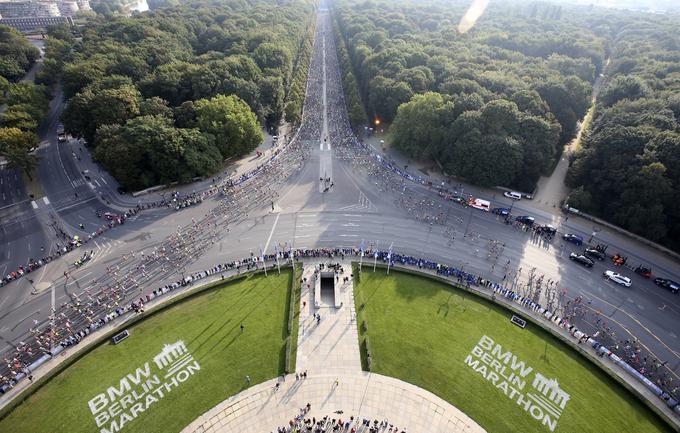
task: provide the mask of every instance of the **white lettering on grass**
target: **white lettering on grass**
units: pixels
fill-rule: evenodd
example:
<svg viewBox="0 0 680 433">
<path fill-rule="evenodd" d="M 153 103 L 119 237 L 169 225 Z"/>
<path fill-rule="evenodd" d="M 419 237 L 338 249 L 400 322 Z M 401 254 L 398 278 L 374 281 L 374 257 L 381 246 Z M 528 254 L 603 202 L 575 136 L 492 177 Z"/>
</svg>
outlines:
<svg viewBox="0 0 680 433">
<path fill-rule="evenodd" d="M 557 422 L 571 396 L 560 387 L 556 379 L 543 376 L 532 368 L 510 351 L 504 351 L 502 345 L 497 343 L 491 338 L 484 335 L 465 358 L 464 363 L 493 386 L 507 398 L 532 418 L 538 421 L 553 433 L 557 426 Z M 532 392 L 524 392 L 529 376 L 533 371 Z"/>
<path fill-rule="evenodd" d="M 182 340 L 169 345 L 164 345 L 162 352 L 153 358 L 153 363 L 147 362 L 121 378 L 116 385 L 108 386 L 105 391 L 97 394 L 87 402 L 89 408 L 94 417 L 95 423 L 100 433 L 117 433 L 142 414 L 151 406 L 157 403 L 166 396 L 191 378 L 202 367 L 193 358 Z M 160 380 L 161 372 L 165 373 L 165 381 Z"/>
</svg>

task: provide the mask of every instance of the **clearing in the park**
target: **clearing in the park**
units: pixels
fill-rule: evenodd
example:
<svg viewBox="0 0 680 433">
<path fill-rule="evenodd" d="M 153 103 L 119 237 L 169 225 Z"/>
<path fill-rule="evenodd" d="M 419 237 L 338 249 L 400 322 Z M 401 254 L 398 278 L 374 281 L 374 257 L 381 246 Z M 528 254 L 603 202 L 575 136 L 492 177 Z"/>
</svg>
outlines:
<svg viewBox="0 0 680 433">
<path fill-rule="evenodd" d="M 272 271 L 267 278 L 261 275 L 252 275 L 245 279 L 224 284 L 189 298 L 154 315 L 129 328 L 131 336 L 117 345 L 104 343 L 63 371 L 0 421 L 0 431 L 17 433 L 88 432 L 178 432 L 202 413 L 248 386 L 246 376 L 250 377 L 251 385 L 276 377 L 284 372 L 288 318 L 288 295 L 293 273 L 290 269 L 278 275 Z"/>
<path fill-rule="evenodd" d="M 564 343 L 530 322 L 524 329 L 510 323 L 511 313 L 491 302 L 439 281 L 393 270 L 388 277 L 383 270 L 375 273 L 365 268 L 355 292 L 363 365 L 367 364 L 365 339 L 368 335 L 368 353 L 371 358 L 371 371 L 404 380 L 430 391 L 448 401 L 468 415 L 488 432 L 635 433 L 671 432 L 671 428 L 632 394 Z"/>
</svg>

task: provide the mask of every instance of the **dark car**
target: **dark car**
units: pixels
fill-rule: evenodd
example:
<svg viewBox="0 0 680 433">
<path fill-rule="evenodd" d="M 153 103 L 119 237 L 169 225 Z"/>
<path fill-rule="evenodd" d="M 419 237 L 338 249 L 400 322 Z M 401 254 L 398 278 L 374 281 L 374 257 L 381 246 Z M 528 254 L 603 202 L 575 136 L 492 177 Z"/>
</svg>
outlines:
<svg viewBox="0 0 680 433">
<path fill-rule="evenodd" d="M 680 290 L 680 284 L 674 281 L 669 279 L 661 278 L 658 277 L 654 279 L 654 283 L 658 285 L 659 286 L 671 291 L 673 294 L 677 294 Z"/>
<path fill-rule="evenodd" d="M 554 226 L 550 225 L 543 225 L 539 227 L 539 232 L 542 234 L 550 236 L 554 236 L 556 234 L 557 230 Z"/>
<path fill-rule="evenodd" d="M 593 248 L 589 248 L 585 249 L 584 254 L 589 257 L 594 258 L 600 261 L 603 261 L 606 257 L 605 253 L 597 249 Z"/>
<path fill-rule="evenodd" d="M 526 225 L 531 226 L 534 224 L 535 220 L 535 218 L 530 216 L 519 216 L 515 218 L 515 220 L 521 223 Z"/>
<path fill-rule="evenodd" d="M 634 272 L 640 275 L 645 278 L 650 278 L 652 275 L 651 269 L 648 267 L 642 265 L 638 265 L 634 270 Z"/>
<path fill-rule="evenodd" d="M 128 192 L 127 191 L 124 187 L 120 186 L 117 188 L 117 192 L 122 195 L 124 195 Z"/>
<path fill-rule="evenodd" d="M 594 266 L 594 262 L 584 254 L 571 253 L 569 257 L 572 261 L 575 261 L 589 268 L 593 267 Z"/>
<path fill-rule="evenodd" d="M 510 209 L 508 208 L 494 208 L 493 210 L 492 208 L 492 213 L 497 214 L 502 216 L 506 216 L 510 214 Z"/>
<path fill-rule="evenodd" d="M 578 246 L 582 245 L 583 241 L 583 239 L 581 236 L 573 234 L 566 234 L 562 237 L 565 241 L 573 243 Z"/>
<path fill-rule="evenodd" d="M 467 202 L 465 198 L 460 196 L 452 196 L 450 199 L 450 200 L 460 204 L 466 204 Z"/>
</svg>

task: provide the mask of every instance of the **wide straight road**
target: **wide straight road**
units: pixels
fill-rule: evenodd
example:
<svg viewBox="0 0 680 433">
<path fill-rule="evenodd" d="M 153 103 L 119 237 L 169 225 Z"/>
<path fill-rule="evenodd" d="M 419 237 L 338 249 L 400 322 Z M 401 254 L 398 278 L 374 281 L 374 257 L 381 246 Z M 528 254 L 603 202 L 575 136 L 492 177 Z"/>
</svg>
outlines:
<svg viewBox="0 0 680 433">
<path fill-rule="evenodd" d="M 202 240 L 201 250 L 171 271 L 149 275 L 139 293 L 145 293 L 180 276 L 225 262 L 259 253 L 260 248 L 271 254 L 275 247 L 292 245 L 296 248 L 333 247 L 358 247 L 363 241 L 366 247 L 385 250 L 392 246 L 394 251 L 432 259 L 464 269 L 522 291 L 528 291 L 527 283 L 542 276 L 545 286 L 550 280 L 560 295 L 551 299 L 545 292 L 533 294 L 544 304 L 551 303 L 558 309 L 575 298 L 580 298 L 587 314 L 578 319 L 586 329 L 598 320 L 605 320 L 621 339 L 636 339 L 659 359 L 667 361 L 674 372 L 680 372 L 680 344 L 675 328 L 680 318 L 680 302 L 678 297 L 625 270 L 633 278 L 633 287 L 625 288 L 603 280 L 602 271 L 613 268 L 609 262 L 596 263 L 593 269 L 586 269 L 568 259 L 569 253 L 579 249 L 558 239 L 548 242 L 516 227 L 507 225 L 496 216 L 443 200 L 425 187 L 407 182 L 396 187 L 384 184 L 393 181 L 393 177 L 376 175 L 376 164 L 370 164 L 361 156 L 354 157 L 346 138 L 347 123 L 329 17 L 323 7 L 319 13 L 300 140 L 307 149 L 299 168 L 278 187 L 273 210 L 269 201 L 257 201 L 237 218 L 214 225 L 214 236 Z M 137 277 L 140 271 L 134 271 L 139 256 L 153 252 L 170 237 L 184 231 L 218 206 L 225 206 L 230 199 L 215 198 L 179 213 L 141 214 L 87 247 L 96 251 L 93 260 L 79 269 L 71 264 L 83 251 L 76 251 L 41 270 L 33 280 L 36 290 L 24 279 L 12 283 L 0 291 L 0 354 L 11 352 L 34 321 L 43 322 L 48 318 L 53 288 L 57 305 L 68 303 L 107 274 L 107 269 L 118 266 Z M 90 223 L 86 214 L 98 205 L 89 185 L 75 184 L 77 161 L 55 148 L 43 175 L 54 176 L 55 186 L 47 192 L 55 198 L 60 220 Z M 601 232 L 597 237 L 611 244 L 608 251 L 623 251 L 631 258 L 652 260 L 656 273 L 679 279 L 677 263 L 629 240 Z M 534 215 L 540 223 L 552 223 L 562 232 L 578 233 L 588 239 L 590 228 L 577 220 L 557 219 L 521 201 L 515 205 L 513 213 Z M 437 209 L 445 221 L 431 224 L 419 218 L 426 209 Z M 245 191 L 255 200 L 267 185 L 248 190 L 249 181 L 232 192 Z M 67 281 L 62 274 L 66 269 L 72 273 Z M 370 270 L 371 258 L 366 258 L 365 264 Z M 495 205 L 506 204 L 501 200 L 495 200 Z"/>
</svg>

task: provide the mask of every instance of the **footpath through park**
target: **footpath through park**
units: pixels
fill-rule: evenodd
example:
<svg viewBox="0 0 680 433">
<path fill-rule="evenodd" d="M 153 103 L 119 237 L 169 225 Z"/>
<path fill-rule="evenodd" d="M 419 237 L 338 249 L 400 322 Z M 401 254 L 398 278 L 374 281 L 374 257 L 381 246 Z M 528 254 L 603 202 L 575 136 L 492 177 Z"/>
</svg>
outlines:
<svg viewBox="0 0 680 433">
<path fill-rule="evenodd" d="M 198 418 L 184 429 L 181 433 L 255 433 L 276 432 L 279 427 L 289 428 L 297 415 L 320 420 L 326 417 L 347 422 L 359 432 L 368 431 L 368 427 L 361 422 L 365 419 L 371 423 L 387 421 L 387 426 L 378 430 L 387 432 L 391 425 L 399 429 L 394 431 L 439 433 L 484 433 L 483 429 L 461 411 L 435 395 L 418 387 L 397 379 L 362 371 L 356 320 L 351 261 L 333 261 L 343 266 L 344 272 L 336 274 L 336 302 L 328 302 L 328 296 L 315 297 L 315 283 L 319 273 L 315 271 L 324 261 L 305 261 L 301 297 L 296 372 L 255 385 L 224 401 Z"/>
</svg>

